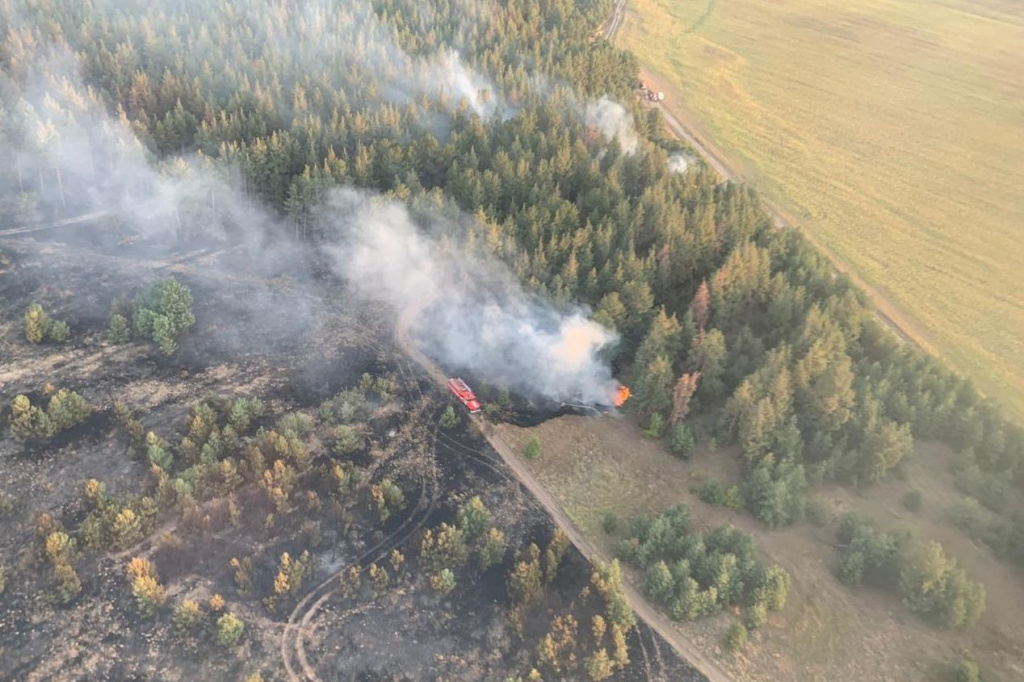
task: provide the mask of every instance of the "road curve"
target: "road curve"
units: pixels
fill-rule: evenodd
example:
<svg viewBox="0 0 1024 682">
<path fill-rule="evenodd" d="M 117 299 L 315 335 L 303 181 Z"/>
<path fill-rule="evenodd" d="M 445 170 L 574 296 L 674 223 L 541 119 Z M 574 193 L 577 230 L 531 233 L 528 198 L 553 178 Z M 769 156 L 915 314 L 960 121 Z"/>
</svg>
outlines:
<svg viewBox="0 0 1024 682">
<path fill-rule="evenodd" d="M 612 559 L 607 556 L 579 530 L 554 498 L 536 478 L 509 444 L 500 437 L 482 415 L 475 415 L 473 420 L 486 440 L 499 454 L 506 465 L 516 476 L 520 482 L 543 506 L 555 524 L 562 530 L 577 549 L 592 563 L 597 561 L 608 562 Z M 641 620 L 668 642 L 681 657 L 705 676 L 709 682 L 732 682 L 730 678 L 718 664 L 679 632 L 668 618 L 649 603 L 628 581 L 624 580 L 625 593 L 631 606 Z M 440 386 L 446 386 L 448 376 L 411 340 L 410 331 L 412 325 L 430 302 L 422 302 L 408 306 L 400 312 L 395 331 L 396 344 L 412 359 Z"/>
</svg>

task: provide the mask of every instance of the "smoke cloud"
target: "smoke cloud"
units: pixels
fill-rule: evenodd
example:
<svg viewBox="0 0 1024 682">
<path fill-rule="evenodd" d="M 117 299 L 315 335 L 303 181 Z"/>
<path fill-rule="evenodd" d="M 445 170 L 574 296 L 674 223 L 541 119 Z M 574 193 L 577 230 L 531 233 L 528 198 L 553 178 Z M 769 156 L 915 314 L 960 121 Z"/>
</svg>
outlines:
<svg viewBox="0 0 1024 682">
<path fill-rule="evenodd" d="M 617 139 L 623 152 L 628 155 L 635 153 L 639 144 L 639 137 L 634 126 L 632 118 L 623 106 L 605 95 L 596 102 L 587 105 L 584 113 L 585 123 L 595 128 L 610 140 Z"/>
<path fill-rule="evenodd" d="M 692 157 L 682 153 L 674 153 L 668 157 L 668 167 L 671 172 L 679 174 L 685 174 L 693 161 Z"/>
<path fill-rule="evenodd" d="M 617 335 L 588 318 L 587 311 L 578 307 L 562 310 L 525 292 L 500 263 L 451 248 L 452 240 L 440 240 L 419 227 L 403 205 L 347 190 L 335 193 L 328 206 L 341 223 L 342 243 L 329 248 L 339 274 L 366 298 L 388 305 L 402 317 L 416 317 L 415 335 L 425 350 L 450 368 L 464 369 L 490 384 L 507 387 L 524 394 L 553 400 L 608 404 L 617 386 L 604 353 L 617 343 Z M 450 228 L 437 218 L 424 227 L 435 231 Z"/>
<path fill-rule="evenodd" d="M 57 218 L 92 213 L 112 218 L 123 228 L 99 237 L 94 229 L 83 232 L 82 242 L 125 258 L 130 256 L 116 243 L 127 233 L 152 242 L 149 258 L 172 252 L 175 243 L 223 241 L 240 246 L 234 261 L 204 261 L 209 276 L 229 276 L 237 289 L 252 281 L 252 296 L 235 296 L 233 311 L 248 309 L 252 318 L 302 319 L 296 330 L 307 328 L 315 312 L 299 291 L 283 310 L 280 296 L 268 296 L 254 278 L 286 274 L 298 289 L 316 286 L 303 253 L 307 248 L 288 239 L 289 228 L 234 190 L 226 178 L 236 171 L 223 162 L 200 156 L 175 158 L 159 164 L 136 136 L 126 115 L 112 116 L 98 95 L 81 81 L 76 56 L 64 45 L 39 46 L 18 77 L 0 73 L 1 89 L 22 95 L 17 107 L 4 111 L 5 152 L 17 170 L 15 185 L 2 193 L 13 197 L 36 191 L 41 205 L 57 207 Z M 606 356 L 618 341 L 615 334 L 589 319 L 587 310 L 577 307 L 558 307 L 526 292 L 500 262 L 465 252 L 467 215 L 422 211 L 414 217 L 407 205 L 350 189 L 333 191 L 315 213 L 333 237 L 325 248 L 338 275 L 366 299 L 389 306 L 397 315 L 418 320 L 413 331 L 424 349 L 448 367 L 467 370 L 483 381 L 552 400 L 608 403 L 616 388 Z M 386 84 L 404 97 L 419 92 L 460 99 L 482 117 L 499 111 L 490 82 L 467 67 L 455 51 L 414 58 L 397 48 L 371 13 L 364 14 L 347 45 L 345 58 L 372 44 L 359 58 L 361 66 L 383 65 Z M 618 138 L 627 152 L 635 151 L 638 140 L 623 106 L 604 98 L 585 109 L 607 136 Z M 346 37 L 335 33 L 324 44 L 302 46 L 303 29 L 278 30 L 268 25 L 265 32 L 304 61 L 333 44 L 346 43 Z M 305 9 L 304 22 L 328 21 L 323 5 Z M 247 339 L 222 330 L 224 344 L 241 346 Z M 43 215 L 16 215 L 15 224 L 39 224 Z"/>
<path fill-rule="evenodd" d="M 366 73 L 367 95 L 375 91 L 386 101 L 403 104 L 420 95 L 444 101 L 455 109 L 465 103 L 472 112 L 484 118 L 494 115 L 498 110 L 499 95 L 493 82 L 465 64 L 461 55 L 454 49 L 423 55 L 412 55 L 401 48 L 392 28 L 381 21 L 369 2 L 340 3 L 330 0 L 317 0 L 288 7 L 288 19 L 266 36 L 280 53 L 293 55 L 306 72 L 315 72 L 323 62 L 342 61 L 346 68 L 357 68 Z M 431 31 L 431 18 L 421 15 L 423 33 Z"/>
</svg>

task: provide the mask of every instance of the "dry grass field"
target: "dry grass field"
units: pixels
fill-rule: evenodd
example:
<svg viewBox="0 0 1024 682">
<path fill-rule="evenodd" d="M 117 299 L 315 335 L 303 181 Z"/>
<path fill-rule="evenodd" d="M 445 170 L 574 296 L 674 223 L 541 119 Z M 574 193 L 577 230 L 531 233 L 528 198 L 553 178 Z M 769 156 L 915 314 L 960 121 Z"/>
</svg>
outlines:
<svg viewBox="0 0 1024 682">
<path fill-rule="evenodd" d="M 793 575 L 793 588 L 786 609 L 774 615 L 766 628 L 757 631 L 741 657 L 721 651 L 722 632 L 734 618 L 728 613 L 677 625 L 686 637 L 714 657 L 736 681 L 797 680 L 811 682 L 860 682 L 864 680 L 951 680 L 950 668 L 965 656 L 980 662 L 987 682 L 1007 682 L 1024 679 L 1024 611 L 1024 576 L 946 521 L 945 509 L 958 498 L 946 463 L 952 452 L 934 443 L 918 444 L 918 458 L 907 468 L 905 481 L 894 477 L 859 493 L 835 486 L 820 486 L 812 496 L 833 520 L 820 527 L 806 521 L 790 528 L 768 529 L 748 513 L 705 504 L 695 492 L 705 480 L 714 479 L 726 487 L 742 481 L 735 451 L 700 448 L 690 462 L 673 457 L 658 443 L 642 439 L 634 419 L 561 417 L 531 429 L 499 424 L 496 431 L 519 453 L 532 436 L 539 439 L 543 455 L 527 465 L 575 523 L 590 538 L 610 553 L 626 534 L 627 520 L 635 514 L 656 514 L 678 503 L 687 504 L 698 527 L 709 529 L 728 523 L 754 535 L 761 551 L 773 561 L 781 564 Z M 844 587 L 833 574 L 839 554 L 834 544 L 839 515 L 856 510 L 884 528 L 911 528 L 926 537 L 940 541 L 968 572 L 985 585 L 989 595 L 987 610 L 979 623 L 965 632 L 933 627 L 913 615 L 890 595 L 874 589 Z M 910 488 L 924 492 L 924 508 L 910 514 L 899 501 Z M 620 526 L 611 536 L 601 528 L 605 512 L 615 512 Z M 644 578 L 632 572 L 631 578 L 641 585 Z"/>
<path fill-rule="evenodd" d="M 629 0 L 630 11 L 616 41 L 634 52 L 667 95 L 666 104 L 815 241 L 895 307 L 922 345 L 935 350 L 1019 416 L 1024 414 L 1024 189 L 1024 4 L 1010 0 L 865 0 L 856 4 L 834 0 Z"/>
</svg>

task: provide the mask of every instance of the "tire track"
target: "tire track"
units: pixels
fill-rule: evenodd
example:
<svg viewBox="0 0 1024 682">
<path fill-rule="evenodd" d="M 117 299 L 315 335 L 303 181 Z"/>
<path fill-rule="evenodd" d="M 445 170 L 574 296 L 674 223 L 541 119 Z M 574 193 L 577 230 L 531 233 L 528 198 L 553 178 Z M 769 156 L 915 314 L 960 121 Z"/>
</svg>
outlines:
<svg viewBox="0 0 1024 682">
<path fill-rule="evenodd" d="M 293 682 L 304 680 L 321 680 L 309 660 L 305 645 L 313 620 L 327 602 L 335 593 L 334 583 L 353 567 L 358 566 L 361 572 L 369 564 L 380 560 L 393 549 L 399 547 L 422 527 L 435 509 L 439 497 L 440 487 L 437 472 L 436 454 L 438 427 L 435 426 L 431 434 L 431 441 L 427 464 L 429 472 L 420 479 L 421 487 L 415 509 L 398 528 L 360 556 L 329 576 L 302 598 L 291 613 L 282 634 L 280 650 L 287 677 Z M 418 402 L 423 403 L 424 394 L 414 374 L 411 379 L 400 363 L 396 363 L 404 383 L 414 391 Z M 292 660 L 293 652 L 301 674 L 297 673 Z M 369 343 L 370 348 L 382 350 L 378 344 Z M 421 404 L 419 414 L 423 409 Z"/>
</svg>

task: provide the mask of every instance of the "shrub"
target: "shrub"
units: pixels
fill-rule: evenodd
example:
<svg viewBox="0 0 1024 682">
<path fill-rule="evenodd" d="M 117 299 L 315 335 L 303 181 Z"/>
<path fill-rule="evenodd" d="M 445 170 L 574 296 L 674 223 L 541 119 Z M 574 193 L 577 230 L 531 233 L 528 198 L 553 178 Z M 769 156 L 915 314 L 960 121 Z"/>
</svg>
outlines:
<svg viewBox="0 0 1024 682">
<path fill-rule="evenodd" d="M 234 648 L 239 644 L 245 628 L 244 622 L 232 613 L 229 612 L 224 614 L 217 620 L 216 631 L 216 639 L 218 644 L 226 649 Z"/>
<path fill-rule="evenodd" d="M 703 502 L 714 505 L 720 504 L 724 499 L 724 493 L 719 483 L 716 480 L 712 479 L 704 483 L 699 493 L 699 497 Z"/>
<path fill-rule="evenodd" d="M 839 578 L 852 586 L 864 581 L 896 593 L 911 611 L 947 627 L 966 627 L 976 622 L 985 609 L 986 592 L 981 584 L 968 578 L 954 558 L 948 556 L 938 542 L 912 538 L 908 533 L 878 531 L 867 521 L 855 514 L 849 514 L 844 519 L 837 534 L 837 540 L 844 546 L 839 567 Z"/>
<path fill-rule="evenodd" d="M 498 563 L 503 559 L 505 551 L 505 539 L 503 533 L 497 528 L 491 527 L 480 544 L 478 555 L 481 570 L 486 570 L 491 566 Z"/>
<path fill-rule="evenodd" d="M 203 618 L 203 612 L 198 602 L 194 600 L 186 599 L 175 608 L 173 615 L 174 627 L 177 635 L 182 638 L 193 636 L 201 623 Z"/>
<path fill-rule="evenodd" d="M 49 316 L 38 303 L 32 303 L 24 314 L 24 329 L 26 338 L 31 344 L 40 344 L 44 339 L 49 322 Z"/>
<path fill-rule="evenodd" d="M 447 595 L 455 588 L 456 584 L 455 577 L 451 570 L 446 568 L 431 577 L 430 582 L 432 589 L 443 595 Z"/>
<path fill-rule="evenodd" d="M 234 556 L 229 563 L 230 567 L 234 570 L 234 580 L 240 595 L 247 595 L 251 593 L 253 588 L 253 565 L 251 557 L 245 557 L 241 560 Z"/>
<path fill-rule="evenodd" d="M 86 400 L 76 392 L 61 388 L 50 400 L 47 411 L 51 427 L 50 436 L 70 428 L 84 421 L 92 413 L 92 408 Z"/>
<path fill-rule="evenodd" d="M 366 401 L 364 392 L 356 388 L 343 391 L 332 398 L 322 403 L 319 408 L 319 416 L 326 422 L 333 425 L 351 423 L 359 419 L 366 412 Z"/>
<path fill-rule="evenodd" d="M 669 448 L 673 455 L 685 459 L 690 459 L 694 453 L 695 447 L 695 439 L 689 427 L 682 423 L 678 423 L 673 427 L 669 443 Z"/>
<path fill-rule="evenodd" d="M 615 533 L 618 528 L 619 522 L 617 515 L 613 512 L 609 511 L 604 514 L 602 521 L 602 527 L 605 533 L 610 535 Z"/>
<path fill-rule="evenodd" d="M 602 647 L 586 659 L 585 664 L 585 668 L 589 679 L 597 682 L 611 677 L 615 669 L 613 661 L 610 658 L 606 649 Z"/>
<path fill-rule="evenodd" d="M 59 344 L 67 341 L 70 337 L 70 330 L 69 326 L 66 322 L 57 320 L 52 320 L 47 331 L 47 339 Z"/>
<path fill-rule="evenodd" d="M 132 587 L 132 591 L 139 609 L 143 616 L 151 617 L 166 603 L 166 592 L 163 586 L 159 583 L 155 567 L 151 562 L 143 558 L 136 557 L 130 561 L 128 569 Z"/>
<path fill-rule="evenodd" d="M 242 435 L 248 432 L 253 421 L 262 417 L 265 412 L 265 406 L 262 400 L 257 397 L 244 397 L 236 400 L 232 403 L 228 415 L 228 424 L 234 429 L 237 434 Z"/>
<path fill-rule="evenodd" d="M 128 454 L 131 459 L 139 459 L 146 451 L 146 431 L 140 420 L 136 418 L 131 409 L 123 401 L 115 401 L 113 406 L 115 418 L 128 445 Z"/>
<path fill-rule="evenodd" d="M 657 603 L 664 604 L 668 602 L 673 595 L 675 584 L 674 578 L 665 561 L 658 561 L 650 566 L 646 572 L 645 583 L 647 594 Z"/>
<path fill-rule="evenodd" d="M 51 318 L 38 303 L 32 303 L 24 314 L 24 328 L 26 339 L 33 344 L 38 344 L 46 340 L 56 343 L 64 343 L 70 336 L 70 328 L 66 322 Z"/>
<path fill-rule="evenodd" d="M 992 512 L 985 508 L 974 498 L 967 497 L 962 499 L 947 510 L 947 516 L 952 523 L 971 536 L 984 540 L 989 533 L 989 529 L 995 521 L 995 516 Z"/>
<path fill-rule="evenodd" d="M 108 342 L 118 345 L 128 343 L 131 339 L 131 332 L 127 318 L 119 313 L 112 313 L 109 319 L 107 333 Z"/>
<path fill-rule="evenodd" d="M 353 427 L 346 425 L 340 425 L 335 428 L 334 432 L 335 442 L 332 449 L 337 455 L 346 455 L 362 449 L 364 443 L 362 438 Z"/>
<path fill-rule="evenodd" d="M 740 511 L 743 507 L 743 498 L 741 493 L 739 487 L 734 485 L 727 489 L 724 493 L 722 501 L 722 504 L 729 509 L 735 511 Z"/>
<path fill-rule="evenodd" d="M 400 488 L 389 479 L 385 478 L 378 484 L 371 486 L 370 493 L 375 506 L 377 510 L 380 522 L 384 523 L 389 519 L 392 512 L 399 510 L 405 507 L 405 498 Z"/>
<path fill-rule="evenodd" d="M 146 437 L 147 456 L 150 463 L 158 467 L 166 472 L 169 471 L 173 463 L 173 456 L 170 451 L 168 443 L 153 432 L 149 432 Z"/>
<path fill-rule="evenodd" d="M 274 590 L 276 596 L 289 596 L 298 592 L 301 588 L 304 578 L 310 569 L 311 558 L 308 551 L 304 551 L 297 560 L 293 559 L 288 552 L 282 553 L 279 562 L 279 569 L 274 581 Z"/>
<path fill-rule="evenodd" d="M 954 682 L 979 682 L 980 678 L 980 671 L 979 667 L 974 661 L 964 659 L 959 663 L 954 672 L 953 678 Z"/>
<path fill-rule="evenodd" d="M 917 512 L 921 510 L 923 505 L 923 497 L 920 490 L 915 489 L 907 492 L 902 498 L 902 505 L 908 510 L 912 512 Z"/>
<path fill-rule="evenodd" d="M 392 549 L 392 550 L 389 556 L 389 561 L 395 574 L 398 575 L 401 573 L 405 560 L 405 556 L 397 549 Z"/>
<path fill-rule="evenodd" d="M 732 624 L 726 632 L 725 645 L 730 651 L 737 652 L 743 649 L 747 643 L 748 635 L 747 628 L 741 623 L 737 622 Z"/>
<path fill-rule="evenodd" d="M 746 616 L 746 627 L 751 630 L 761 627 L 767 622 L 768 614 L 767 604 L 763 601 L 757 600 L 748 608 Z"/>
<path fill-rule="evenodd" d="M 280 417 L 276 424 L 276 431 L 288 438 L 304 438 L 312 433 L 314 426 L 312 418 L 305 414 L 298 412 L 290 412 Z"/>
<path fill-rule="evenodd" d="M 390 581 L 390 577 L 385 568 L 379 566 L 375 563 L 371 563 L 369 567 L 368 572 L 372 582 L 374 592 L 377 597 L 382 596 L 386 591 Z"/>
<path fill-rule="evenodd" d="M 535 460 L 541 458 L 541 444 L 538 438 L 534 435 L 527 443 L 525 449 L 525 457 L 530 460 Z"/>
<path fill-rule="evenodd" d="M 442 522 L 436 530 L 428 529 L 424 531 L 421 543 L 421 560 L 433 571 L 438 571 L 443 568 L 460 566 L 466 562 L 469 552 L 464 533 L 460 528 Z"/>
<path fill-rule="evenodd" d="M 664 419 L 659 413 L 655 412 L 650 418 L 646 429 L 644 430 L 643 435 L 648 438 L 653 439 L 660 438 L 664 430 Z"/>
<path fill-rule="evenodd" d="M 136 301 L 133 319 L 133 325 L 136 333 L 157 343 L 164 354 L 171 355 L 177 348 L 176 339 L 193 328 L 196 320 L 192 312 L 192 295 L 189 289 L 173 278 L 155 281 Z"/>
<path fill-rule="evenodd" d="M 479 496 L 474 496 L 464 504 L 460 506 L 457 512 L 457 524 L 465 533 L 467 540 L 472 541 L 484 533 L 490 524 L 490 514 Z"/>
<path fill-rule="evenodd" d="M 791 585 L 791 577 L 787 571 L 779 565 L 772 565 L 765 570 L 761 580 L 761 585 L 758 591 L 763 597 L 766 602 L 767 608 L 773 611 L 778 611 L 785 607 Z"/>
<path fill-rule="evenodd" d="M 69 564 L 58 564 L 53 567 L 54 572 L 54 576 L 58 586 L 59 598 L 62 603 L 67 603 L 77 595 L 81 590 L 81 582 L 73 566 Z"/>
<path fill-rule="evenodd" d="M 509 575 L 507 587 L 509 595 L 514 604 L 525 604 L 533 600 L 539 593 L 542 583 L 542 575 L 539 558 L 539 548 L 532 542 L 527 551 L 528 559 L 519 558 Z"/>
<path fill-rule="evenodd" d="M 439 426 L 446 430 L 451 429 L 458 425 L 460 420 L 452 405 L 448 405 L 439 420 Z"/>
<path fill-rule="evenodd" d="M 37 407 L 32 405 L 30 399 L 24 395 L 17 395 L 11 402 L 10 430 L 15 439 L 23 441 L 34 435 L 41 435 L 49 431 L 50 427 L 48 418 L 44 412 Z"/>
<path fill-rule="evenodd" d="M 84 421 L 92 412 L 92 408 L 86 400 L 76 392 L 65 389 L 61 389 L 51 397 L 46 412 L 33 405 L 27 396 L 21 395 L 16 396 L 11 404 L 10 428 L 13 436 L 17 439 L 23 441 L 32 436 L 51 437 Z"/>
<path fill-rule="evenodd" d="M 899 587 L 903 601 L 911 611 L 932 619 L 947 627 L 966 627 L 974 624 L 985 610 L 986 592 L 984 586 L 968 578 L 964 570 L 958 567 L 955 559 L 947 556 L 939 543 L 918 541 L 909 544 L 899 555 L 900 572 Z"/>
<path fill-rule="evenodd" d="M 126 507 L 119 512 L 115 518 L 113 528 L 114 541 L 116 546 L 120 548 L 126 548 L 133 545 L 142 539 L 143 534 L 141 521 L 131 508 Z"/>
<path fill-rule="evenodd" d="M 807 501 L 805 508 L 805 514 L 808 520 L 816 526 L 823 527 L 829 524 L 834 518 L 833 510 L 831 504 L 824 498 L 820 496 L 812 496 Z"/>
<path fill-rule="evenodd" d="M 74 538 L 62 531 L 55 530 L 46 536 L 45 545 L 45 553 L 53 565 L 64 564 L 69 564 L 73 562 L 77 555 L 77 544 Z"/>
<path fill-rule="evenodd" d="M 617 559 L 608 564 L 599 561 L 594 567 L 594 571 L 591 576 L 591 583 L 605 603 L 606 616 L 613 626 L 629 630 L 635 623 L 636 616 L 628 602 L 624 591 L 621 567 Z"/>
</svg>

